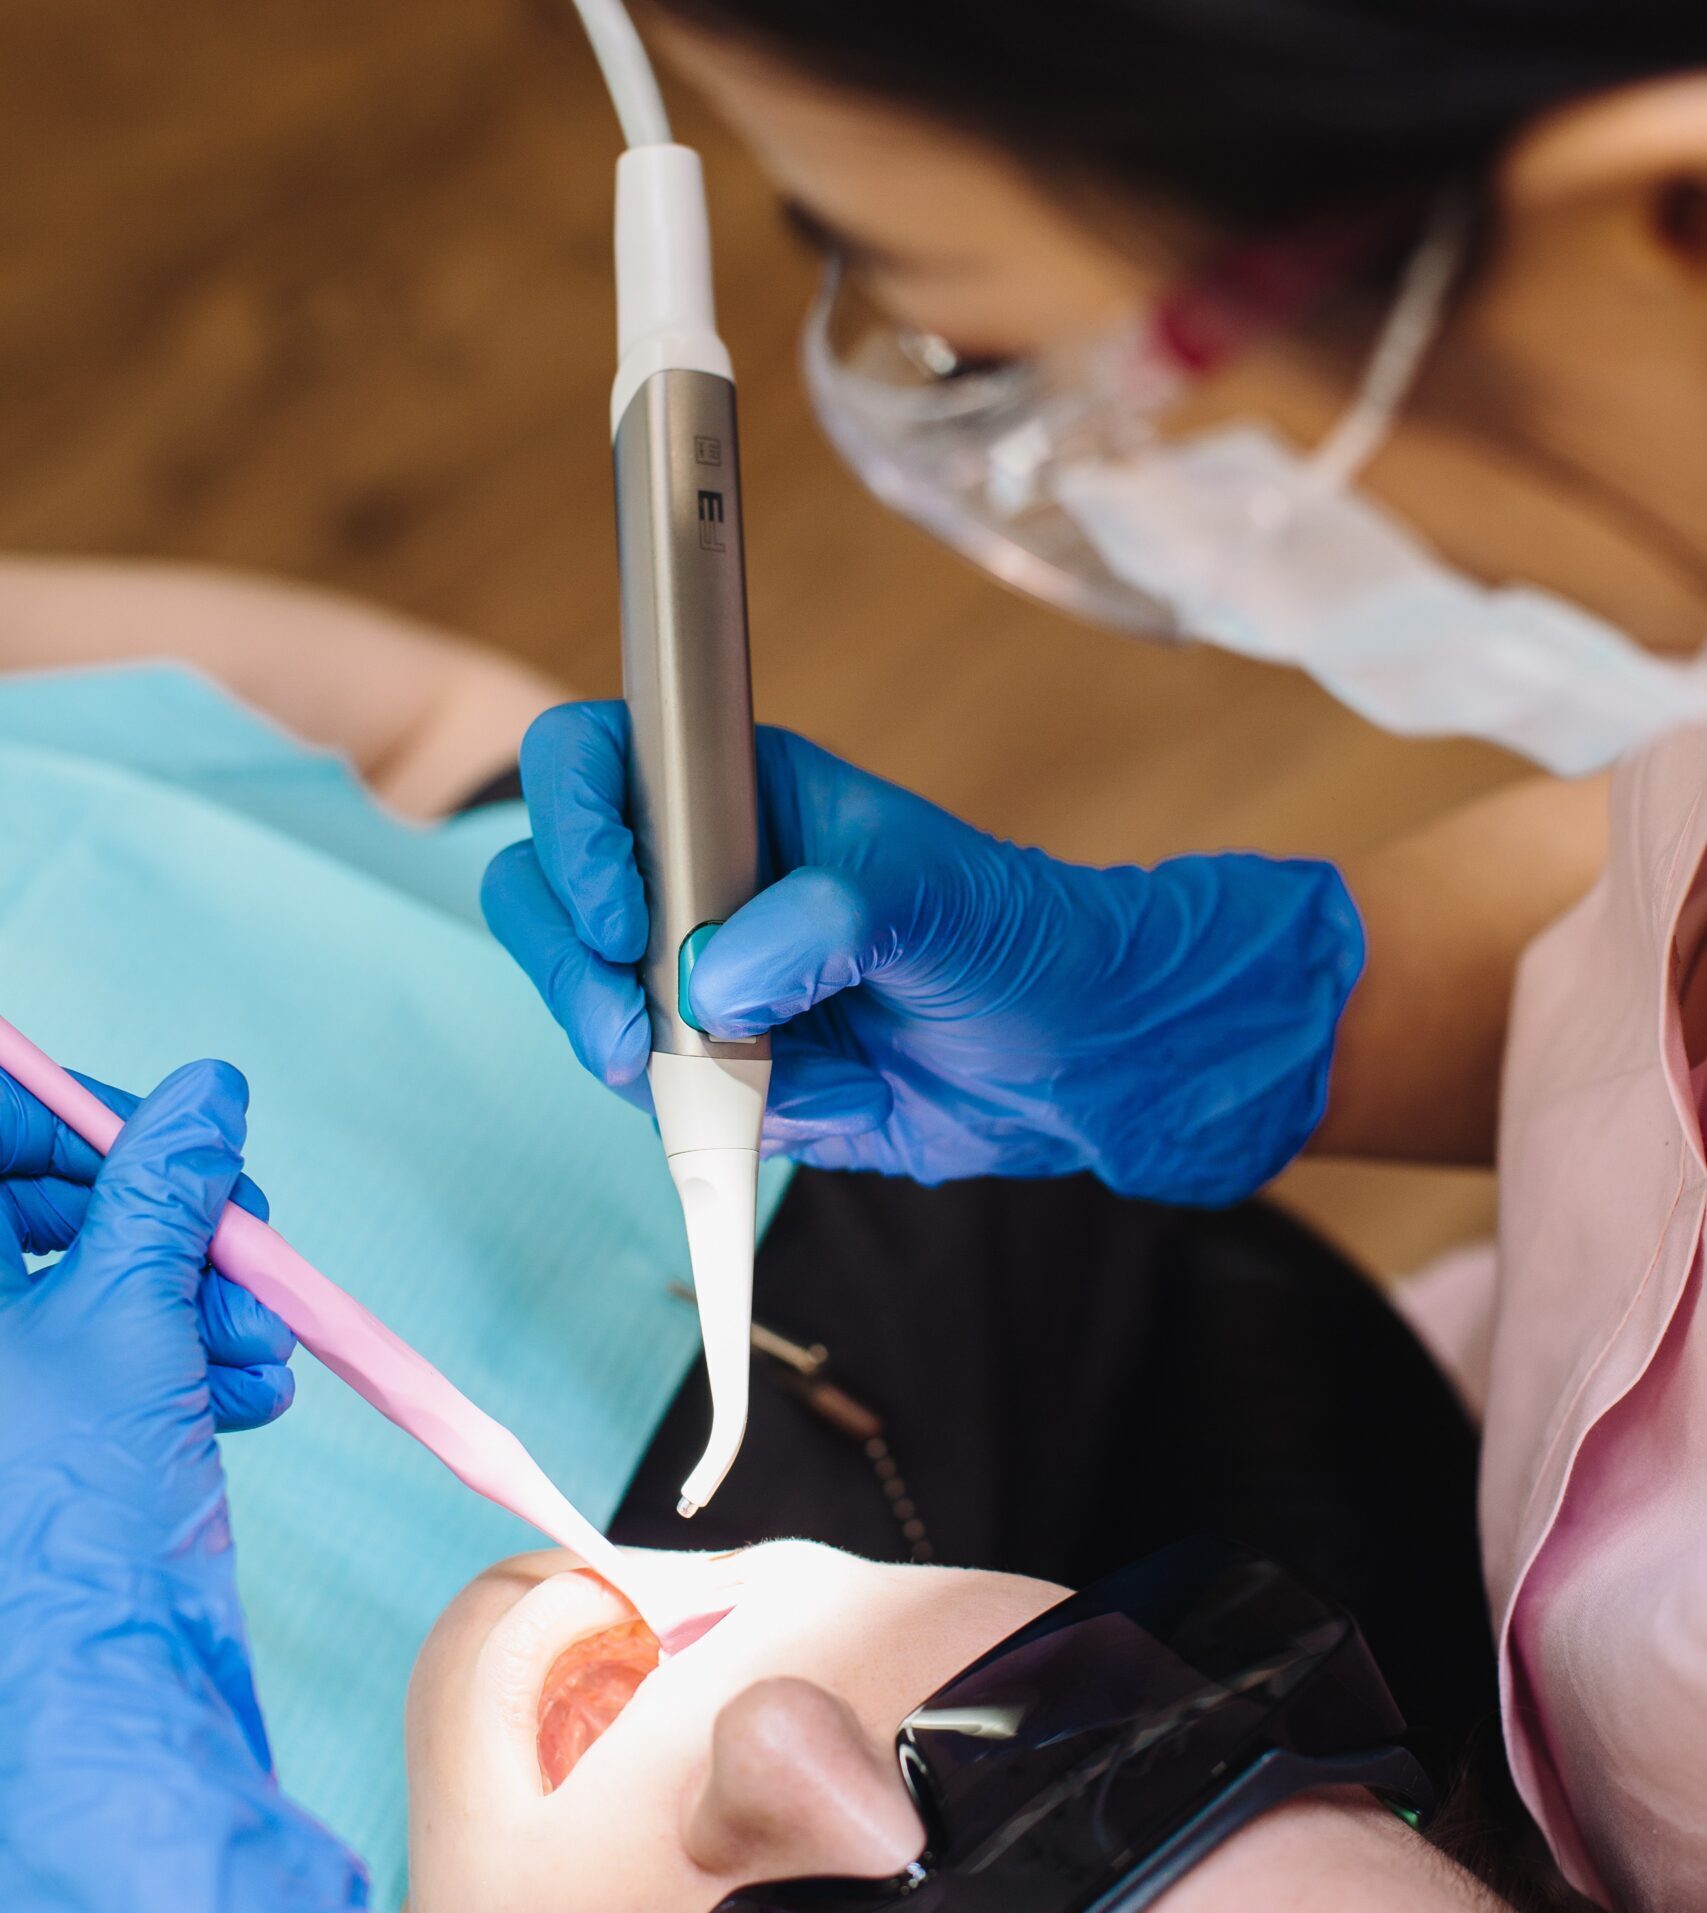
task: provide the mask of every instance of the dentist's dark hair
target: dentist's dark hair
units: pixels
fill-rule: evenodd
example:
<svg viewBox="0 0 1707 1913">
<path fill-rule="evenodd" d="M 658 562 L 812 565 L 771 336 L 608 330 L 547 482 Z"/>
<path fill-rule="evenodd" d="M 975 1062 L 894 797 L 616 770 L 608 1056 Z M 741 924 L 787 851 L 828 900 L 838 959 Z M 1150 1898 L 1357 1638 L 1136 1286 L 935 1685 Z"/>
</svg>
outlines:
<svg viewBox="0 0 1707 1913">
<path fill-rule="evenodd" d="M 827 80 L 915 106 L 1026 156 L 1173 194 L 1235 221 L 1269 221 L 1417 194 L 1485 168 L 1523 125 L 1554 106 L 1624 84 L 1707 64 L 1707 9 L 1696 0 L 652 0 L 683 20 L 755 41 Z"/>
</svg>

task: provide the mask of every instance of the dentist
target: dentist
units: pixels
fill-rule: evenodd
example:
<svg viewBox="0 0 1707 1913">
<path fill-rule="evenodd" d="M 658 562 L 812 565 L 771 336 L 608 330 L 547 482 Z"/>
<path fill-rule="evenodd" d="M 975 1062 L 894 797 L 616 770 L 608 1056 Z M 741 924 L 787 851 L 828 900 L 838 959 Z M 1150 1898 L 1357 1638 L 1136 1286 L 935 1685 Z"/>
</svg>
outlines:
<svg viewBox="0 0 1707 1913">
<path fill-rule="evenodd" d="M 1375 0 L 1074 0 L 1062 7 L 787 0 L 656 0 L 642 18 L 660 49 L 743 135 L 831 266 L 805 345 L 808 383 L 831 437 L 885 499 L 1020 587 L 1129 635 L 1203 639 L 1308 669 L 1347 703 L 1398 732 L 1480 734 L 1576 778 L 1707 707 L 1707 673 L 1657 655 L 1700 644 L 1707 612 L 1707 23 L 1669 0 L 1464 0 L 1418 12 Z M 1340 877 L 1321 864 L 1228 855 L 1091 871 L 992 838 L 786 732 L 761 731 L 758 767 L 767 889 L 712 936 L 690 980 L 694 1012 L 718 1038 L 776 1032 L 767 1147 L 815 1167 L 873 1169 L 923 1182 L 1090 1173 L 1121 1194 L 1216 1206 L 1255 1192 L 1303 1148 L 1472 1162 L 1489 1159 L 1505 995 L 1516 950 L 1584 888 L 1599 858 L 1603 794 L 1585 782 L 1514 796 L 1490 837 L 1462 827 Z M 574 704 L 537 721 L 521 757 L 534 837 L 493 864 L 486 911 L 595 1075 L 644 1104 L 645 1025 L 634 970 L 646 923 L 626 822 L 627 732 L 619 706 Z"/>
</svg>

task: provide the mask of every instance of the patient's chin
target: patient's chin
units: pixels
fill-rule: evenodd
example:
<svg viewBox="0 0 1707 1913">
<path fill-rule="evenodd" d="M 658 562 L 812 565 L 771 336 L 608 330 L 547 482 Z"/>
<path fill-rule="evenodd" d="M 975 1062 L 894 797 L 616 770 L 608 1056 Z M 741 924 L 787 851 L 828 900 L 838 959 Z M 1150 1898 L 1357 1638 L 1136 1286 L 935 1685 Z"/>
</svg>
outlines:
<svg viewBox="0 0 1707 1913">
<path fill-rule="evenodd" d="M 541 1691 L 538 1709 L 538 1759 L 545 1791 L 554 1791 L 626 1707 L 641 1684 L 659 1663 L 660 1642 L 638 1617 L 572 1642 L 550 1665 Z"/>
</svg>

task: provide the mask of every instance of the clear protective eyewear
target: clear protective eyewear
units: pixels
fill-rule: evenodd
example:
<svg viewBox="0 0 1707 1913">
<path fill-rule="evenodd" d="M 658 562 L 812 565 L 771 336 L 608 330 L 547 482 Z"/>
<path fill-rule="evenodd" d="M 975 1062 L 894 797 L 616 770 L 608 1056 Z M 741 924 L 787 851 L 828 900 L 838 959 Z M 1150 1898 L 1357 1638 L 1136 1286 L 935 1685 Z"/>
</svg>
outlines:
<svg viewBox="0 0 1707 1913">
<path fill-rule="evenodd" d="M 1339 222 L 1237 250 L 1203 275 L 1098 336 L 1075 340 L 1028 359 L 969 360 L 941 337 L 899 326 L 872 303 L 838 257 L 829 259 L 800 342 L 804 382 L 821 427 L 837 452 L 876 497 L 1005 584 L 1056 608 L 1127 635 L 1177 644 L 1189 640 L 1172 603 L 1144 591 L 1110 565 L 1063 500 L 1062 478 L 1080 469 L 1121 468 L 1156 446 L 1161 422 L 1181 393 L 1305 311 L 1348 274 L 1390 227 L 1387 219 Z"/>
<path fill-rule="evenodd" d="M 1162 1551 L 1063 1601 L 992 1649 L 908 1716 L 897 1734 L 897 1761 L 928 1835 L 923 1855 L 894 1880 L 805 1879 L 746 1888 L 721 1902 L 720 1913 L 1137 1913 L 1245 1824 L 1279 1803 L 1321 1786 L 1363 1786 L 1414 1827 L 1432 1817 L 1436 1796 L 1425 1769 L 1401 1743 L 1405 1724 L 1350 1614 L 1318 1598 L 1276 1563 L 1228 1542 L 1203 1538 Z"/>
</svg>

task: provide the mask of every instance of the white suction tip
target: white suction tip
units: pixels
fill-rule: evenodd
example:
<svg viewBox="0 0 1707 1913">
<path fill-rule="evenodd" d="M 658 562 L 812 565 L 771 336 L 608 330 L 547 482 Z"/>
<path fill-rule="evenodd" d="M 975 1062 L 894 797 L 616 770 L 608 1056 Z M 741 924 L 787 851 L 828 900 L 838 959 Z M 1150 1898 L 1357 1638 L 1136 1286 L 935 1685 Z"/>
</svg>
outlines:
<svg viewBox="0 0 1707 1913">
<path fill-rule="evenodd" d="M 713 1407 L 712 1424 L 705 1453 L 682 1486 L 678 1513 L 689 1517 L 709 1503 L 740 1451 L 748 1419 L 751 1348 L 752 1291 L 758 1158 L 756 1149 L 708 1148 L 672 1155 L 668 1161 L 684 1213 Z"/>
</svg>

